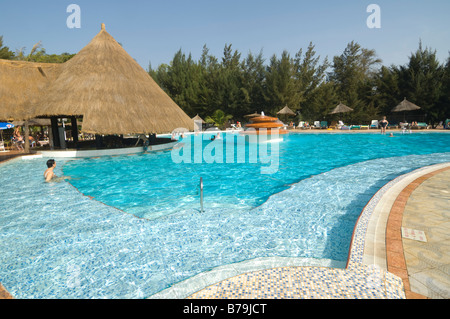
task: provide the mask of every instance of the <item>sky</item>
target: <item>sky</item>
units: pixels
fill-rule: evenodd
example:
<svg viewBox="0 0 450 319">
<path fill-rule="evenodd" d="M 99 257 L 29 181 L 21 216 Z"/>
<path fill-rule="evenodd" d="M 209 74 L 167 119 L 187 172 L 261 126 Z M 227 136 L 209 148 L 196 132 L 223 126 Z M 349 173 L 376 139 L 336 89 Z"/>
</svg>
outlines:
<svg viewBox="0 0 450 319">
<path fill-rule="evenodd" d="M 285 49 L 293 56 L 302 48 L 304 52 L 311 41 L 314 45 L 317 53 L 323 59 L 326 55 L 329 60 L 342 53 L 349 42 L 355 41 L 365 48 L 375 50 L 383 65 L 405 65 L 410 55 L 418 49 L 420 39 L 423 46 L 436 50 L 439 60 L 444 63 L 449 56 L 450 46 L 450 0 L 317 0 L 313 1 L 295 0 L 129 0 L 62 0 L 18 1 L 0 0 L 0 31 L 4 44 L 14 51 L 24 48 L 27 54 L 38 40 L 49 54 L 78 53 L 100 30 L 101 23 L 105 23 L 106 29 L 144 69 L 148 69 L 150 62 L 153 69 L 164 63 L 168 65 L 179 48 L 186 54 L 191 53 L 195 60 L 199 60 L 204 44 L 208 47 L 210 53 L 220 59 L 226 43 L 246 57 L 249 52 L 256 54 L 262 52 L 267 63 L 274 54 L 280 56 Z M 369 28 L 366 21 L 373 12 L 366 12 L 369 4 L 377 4 L 380 9 L 380 28 Z M 67 19 L 73 12 L 66 9 L 71 4 L 77 4 L 80 9 L 80 28 L 68 28 Z"/>
</svg>

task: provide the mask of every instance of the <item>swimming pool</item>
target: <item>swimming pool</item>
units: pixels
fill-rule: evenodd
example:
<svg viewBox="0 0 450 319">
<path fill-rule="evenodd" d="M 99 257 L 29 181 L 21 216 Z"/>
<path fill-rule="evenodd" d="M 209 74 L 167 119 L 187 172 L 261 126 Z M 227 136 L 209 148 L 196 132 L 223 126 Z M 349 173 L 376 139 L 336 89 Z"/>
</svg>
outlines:
<svg viewBox="0 0 450 319">
<path fill-rule="evenodd" d="M 450 134 L 417 133 L 392 137 L 375 134 L 290 134 L 279 146 L 279 168 L 275 174 L 260 174 L 260 163 L 220 163 L 208 164 L 186 163 L 172 164 L 170 151 L 152 154 L 58 162 L 57 171 L 74 177 L 71 182 L 81 192 L 98 200 L 94 201 L 78 192 L 68 183 L 43 183 L 42 176 L 45 160 L 16 161 L 0 166 L 2 188 L 0 192 L 8 203 L 0 216 L 0 281 L 16 298 L 138 298 L 147 297 L 176 283 L 217 266 L 260 257 L 301 257 L 328 260 L 345 261 L 355 223 L 362 209 L 379 188 L 397 176 L 423 166 L 450 161 Z M 203 177 L 205 184 L 205 213 L 199 213 L 198 178 Z"/>
</svg>

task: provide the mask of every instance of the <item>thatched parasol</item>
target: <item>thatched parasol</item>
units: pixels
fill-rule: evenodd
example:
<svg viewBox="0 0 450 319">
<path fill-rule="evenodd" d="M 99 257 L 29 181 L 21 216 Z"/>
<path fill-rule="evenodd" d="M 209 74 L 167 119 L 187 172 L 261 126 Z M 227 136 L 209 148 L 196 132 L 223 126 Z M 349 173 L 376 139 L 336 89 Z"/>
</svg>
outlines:
<svg viewBox="0 0 450 319">
<path fill-rule="evenodd" d="M 177 128 L 183 127 L 193 131 L 193 122 L 181 108 L 162 90 L 150 76 L 122 47 L 105 29 L 103 23 L 101 30 L 90 43 L 71 59 L 63 64 L 59 74 L 46 89 L 45 93 L 34 107 L 29 117 L 60 117 L 83 116 L 82 131 L 88 133 L 109 135 L 114 134 L 130 134 L 163 133 L 171 132 Z"/>
<path fill-rule="evenodd" d="M 393 109 L 392 108 L 392 112 L 411 111 L 421 109 L 420 107 L 409 101 L 405 97 L 403 101 Z"/>
<path fill-rule="evenodd" d="M 421 109 L 420 107 L 409 101 L 405 97 L 403 101 L 398 105 L 394 108 L 393 107 L 392 112 L 404 112 L 404 121 L 406 121 L 406 112 L 408 111 L 412 111 Z"/>
<path fill-rule="evenodd" d="M 345 105 L 340 102 L 333 110 L 330 114 L 334 114 L 345 113 L 353 111 L 353 109 Z"/>
<path fill-rule="evenodd" d="M 256 113 L 255 111 L 255 113 L 247 115 L 246 115 L 243 117 L 249 118 L 258 117 L 262 115 L 260 113 Z"/>
<path fill-rule="evenodd" d="M 24 120 L 27 116 L 32 105 L 43 92 L 45 87 L 50 81 L 54 79 L 58 71 L 62 64 L 46 63 L 39 63 L 20 61 L 4 60 L 0 59 L 0 120 Z"/>
<path fill-rule="evenodd" d="M 296 116 L 296 113 L 294 112 L 286 105 L 283 109 L 276 113 L 279 115 L 294 116 Z"/>
</svg>

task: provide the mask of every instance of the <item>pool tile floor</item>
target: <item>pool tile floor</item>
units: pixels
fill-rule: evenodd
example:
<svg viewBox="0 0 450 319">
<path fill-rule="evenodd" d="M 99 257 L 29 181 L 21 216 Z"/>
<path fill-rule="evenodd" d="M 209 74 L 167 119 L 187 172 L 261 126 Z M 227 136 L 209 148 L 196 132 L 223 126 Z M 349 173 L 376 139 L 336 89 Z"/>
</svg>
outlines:
<svg viewBox="0 0 450 319">
<path fill-rule="evenodd" d="M 190 295 L 187 299 L 286 299 L 293 298 L 316 299 L 397 299 L 450 298 L 449 266 L 450 254 L 448 242 L 450 226 L 448 211 L 450 200 L 450 162 L 421 169 L 398 178 L 381 189 L 368 204 L 362 213 L 355 230 L 348 264 L 345 269 L 318 267 L 283 267 L 267 269 L 241 274 L 218 282 Z M 427 234 L 429 239 L 425 242 L 402 237 L 402 226 L 420 230 Z"/>
<path fill-rule="evenodd" d="M 221 278 L 216 283 L 205 286 L 192 285 L 192 279 L 189 286 L 178 284 L 155 295 L 151 298 L 170 298 L 177 297 L 193 299 L 255 299 L 294 298 L 359 299 L 450 298 L 449 268 L 450 252 L 448 243 L 450 226 L 448 211 L 450 200 L 450 162 L 418 170 L 400 177 L 389 183 L 379 191 L 365 207 L 355 228 L 349 259 L 346 268 L 336 268 L 331 260 L 329 267 L 293 266 L 289 264 L 299 264 L 296 259 L 283 260 L 284 266 L 277 267 L 279 261 L 257 261 L 269 268 L 232 275 L 236 266 L 225 266 L 211 272 L 215 278 Z M 424 242 L 402 237 L 402 227 L 424 231 L 428 240 Z M 13 298 L 0 283 L 0 299 L 9 299 Z M 200 276 L 208 277 L 208 273 Z M 177 295 L 176 291 L 184 291 Z"/>
</svg>

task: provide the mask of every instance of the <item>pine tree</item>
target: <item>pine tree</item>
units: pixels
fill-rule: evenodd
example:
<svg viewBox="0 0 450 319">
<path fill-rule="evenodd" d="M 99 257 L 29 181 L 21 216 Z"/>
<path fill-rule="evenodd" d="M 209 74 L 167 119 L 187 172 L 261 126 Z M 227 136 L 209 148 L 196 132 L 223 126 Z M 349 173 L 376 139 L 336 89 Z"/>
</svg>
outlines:
<svg viewBox="0 0 450 319">
<path fill-rule="evenodd" d="M 4 46 L 3 45 L 3 36 L 0 36 L 0 59 L 13 59 L 14 57 L 14 53 L 11 51 L 10 51 L 8 47 Z"/>
<path fill-rule="evenodd" d="M 422 43 L 420 41 L 418 50 L 410 56 L 408 64 L 404 66 L 400 66 L 397 71 L 399 75 L 399 87 L 402 94 L 410 101 L 421 107 L 421 111 L 417 111 L 426 115 L 425 120 L 433 124 L 440 119 L 444 115 L 438 103 L 441 97 L 445 72 L 443 67 L 439 62 L 436 55 L 436 51 L 432 51 L 431 49 L 422 47 Z"/>
<path fill-rule="evenodd" d="M 374 50 L 365 49 L 353 41 L 347 45 L 342 55 L 333 57 L 333 70 L 330 74 L 330 78 L 337 86 L 339 98 L 343 103 L 354 109 L 350 114 L 350 119 L 356 122 L 369 121 L 375 111 L 374 106 L 368 107 L 370 101 L 368 98 L 368 88 L 371 92 L 374 86 L 374 79 L 377 71 L 375 67 L 382 61 L 377 58 Z"/>
<path fill-rule="evenodd" d="M 266 77 L 265 94 L 264 94 L 266 103 L 268 107 L 267 112 L 272 115 L 276 115 L 276 113 L 286 105 L 291 108 L 297 110 L 300 108 L 301 95 L 296 88 L 296 84 L 295 75 L 296 71 L 294 62 L 287 51 L 283 51 L 280 60 L 274 54 L 270 60 L 270 64 L 267 68 Z"/>
</svg>

